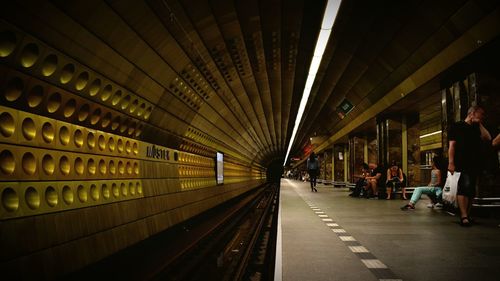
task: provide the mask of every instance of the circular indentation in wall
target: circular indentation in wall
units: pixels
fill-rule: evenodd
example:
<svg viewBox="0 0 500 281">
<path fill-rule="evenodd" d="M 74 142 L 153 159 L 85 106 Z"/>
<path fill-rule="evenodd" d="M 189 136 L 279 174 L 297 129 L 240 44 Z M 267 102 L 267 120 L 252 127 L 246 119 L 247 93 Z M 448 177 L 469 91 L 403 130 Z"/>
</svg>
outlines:
<svg viewBox="0 0 500 281">
<path fill-rule="evenodd" d="M 4 112 L 0 114 L 0 134 L 4 137 L 11 137 L 13 134 L 15 130 L 14 118 L 11 114 L 7 112 Z"/>
<path fill-rule="evenodd" d="M 52 54 L 49 54 L 44 60 L 42 64 L 41 72 L 43 76 L 47 77 L 52 75 L 56 71 L 58 62 L 58 59 L 56 55 Z"/>
<path fill-rule="evenodd" d="M 45 192 L 45 199 L 47 204 L 51 207 L 55 207 L 58 203 L 58 196 L 57 192 L 52 186 L 48 186 Z"/>
<path fill-rule="evenodd" d="M 98 185 L 92 184 L 91 183 L 90 190 L 91 198 L 95 201 L 99 200 L 100 196 L 100 192 L 98 187 L 96 186 Z"/>
<path fill-rule="evenodd" d="M 78 175 L 82 175 L 84 172 L 84 163 L 82 159 L 83 158 L 77 157 L 75 160 L 74 166 L 75 172 Z"/>
<path fill-rule="evenodd" d="M 107 167 L 105 161 L 102 159 L 101 159 L 98 164 L 100 174 L 103 175 L 105 175 L 107 171 Z"/>
<path fill-rule="evenodd" d="M 142 194 L 142 187 L 139 181 L 138 183 L 137 181 L 136 185 L 136 189 L 138 194 Z"/>
<path fill-rule="evenodd" d="M 144 118 L 145 119 L 147 120 L 147 118 L 148 120 L 152 112 L 152 107 L 150 107 L 152 106 L 148 107 L 145 113 Z"/>
<path fill-rule="evenodd" d="M 132 135 L 135 130 L 135 127 L 136 125 L 133 121 L 132 123 L 129 127 L 127 133 L 129 134 L 127 135 Z"/>
<path fill-rule="evenodd" d="M 15 161 L 14 156 L 11 151 L 7 150 L 3 150 L 0 154 L 0 169 L 4 175 L 10 175 L 14 172 L 15 168 Z"/>
<path fill-rule="evenodd" d="M 133 143 L 133 147 L 132 149 L 134 154 L 137 155 L 139 151 L 138 148 L 138 146 L 137 142 L 135 142 Z"/>
<path fill-rule="evenodd" d="M 25 152 L 22 158 L 22 167 L 24 172 L 28 175 L 33 175 L 36 173 L 37 165 L 36 159 L 34 155 L 30 152 Z"/>
<path fill-rule="evenodd" d="M 122 196 L 126 196 L 128 195 L 128 191 L 125 183 L 121 183 L 120 187 Z"/>
<path fill-rule="evenodd" d="M 59 168 L 62 175 L 68 175 L 70 172 L 70 162 L 67 156 L 62 156 L 60 159 L 59 164 Z"/>
<path fill-rule="evenodd" d="M 121 90 L 117 90 L 113 96 L 112 101 L 111 101 L 113 106 L 116 106 L 120 101 L 122 97 L 122 92 Z"/>
<path fill-rule="evenodd" d="M 21 53 L 20 60 L 22 66 L 26 68 L 33 66 L 36 62 L 39 56 L 39 49 L 37 45 L 33 43 L 31 43 L 26 45 L 23 49 Z"/>
<path fill-rule="evenodd" d="M 117 198 L 119 197 L 120 193 L 120 191 L 117 184 L 115 183 L 113 183 L 112 186 L 112 192 L 114 197 Z"/>
<path fill-rule="evenodd" d="M 82 203 L 83 203 L 87 202 L 88 198 L 88 191 L 86 186 L 80 185 L 79 185 L 77 189 L 77 193 L 79 201 Z"/>
<path fill-rule="evenodd" d="M 100 135 L 98 138 L 98 147 L 101 151 L 105 150 L 106 145 L 106 141 L 104 135 Z"/>
<path fill-rule="evenodd" d="M 81 72 L 77 78 L 75 85 L 75 89 L 80 91 L 81 90 L 82 90 L 87 86 L 89 78 L 89 74 L 86 72 Z"/>
<path fill-rule="evenodd" d="M 127 140 L 125 145 L 125 149 L 127 153 L 127 154 L 131 152 L 131 145 L 130 141 Z"/>
<path fill-rule="evenodd" d="M 135 137 L 139 137 L 141 135 L 143 126 L 141 125 L 139 125 L 136 130 L 135 133 Z"/>
<path fill-rule="evenodd" d="M 133 166 L 134 172 L 135 175 L 139 175 L 139 166 L 137 162 L 134 162 Z"/>
<path fill-rule="evenodd" d="M 110 137 L 108 141 L 108 148 L 110 152 L 114 152 L 114 151 L 116 147 L 115 141 L 114 141 L 113 137 Z"/>
<path fill-rule="evenodd" d="M 143 103 L 142 103 L 139 108 L 138 113 L 137 111 L 137 116 L 139 116 L 139 117 L 143 115 L 144 114 L 146 105 Z"/>
<path fill-rule="evenodd" d="M 26 190 L 25 195 L 25 199 L 26 203 L 30 209 L 34 210 L 39 208 L 40 204 L 40 196 L 37 190 L 33 187 L 28 187 Z"/>
<path fill-rule="evenodd" d="M 131 97 L 132 96 L 128 95 L 124 97 L 121 103 L 121 109 L 124 110 L 128 107 L 130 103 Z"/>
<path fill-rule="evenodd" d="M 67 145 L 70 141 L 70 133 L 69 129 L 65 126 L 61 126 L 60 128 L 59 135 L 59 139 L 62 145 Z"/>
<path fill-rule="evenodd" d="M 119 127 L 121 119 L 120 116 L 117 116 L 113 119 L 111 127 L 112 130 L 116 130 Z"/>
<path fill-rule="evenodd" d="M 103 90 L 100 97 L 102 101 L 106 101 L 111 97 L 112 91 L 112 86 L 110 85 L 106 85 Z"/>
<path fill-rule="evenodd" d="M 14 77 L 8 82 L 6 87 L 4 91 L 4 96 L 7 101 L 12 102 L 18 99 L 21 95 L 24 88 L 24 85 L 23 80 L 17 77 Z"/>
<path fill-rule="evenodd" d="M 69 63 L 70 64 L 65 65 L 61 71 L 60 81 L 62 84 L 66 84 L 71 81 L 71 80 L 73 77 L 75 72 L 75 68 L 73 64 Z"/>
<path fill-rule="evenodd" d="M 135 184 L 134 186 L 133 182 L 129 182 L 129 192 L 132 196 L 135 195 L 136 191 L 135 188 Z"/>
<path fill-rule="evenodd" d="M 2 200 L 2 204 L 3 208 L 9 212 L 13 212 L 17 210 L 19 207 L 19 198 L 17 194 L 13 188 L 7 187 L 2 192 L 2 196 L 1 194 Z"/>
<path fill-rule="evenodd" d="M 113 160 L 112 159 L 109 163 L 109 170 L 111 175 L 115 175 L 116 173 L 116 168 L 115 164 Z"/>
<path fill-rule="evenodd" d="M 10 31 L 4 31 L 0 32 L 0 57 L 6 57 L 10 55 L 14 50 L 16 45 L 16 37 L 14 33 Z"/>
<path fill-rule="evenodd" d="M 103 117 L 101 124 L 101 127 L 104 128 L 108 127 L 111 122 L 111 120 L 112 116 L 110 112 L 107 112 Z"/>
<path fill-rule="evenodd" d="M 88 158 L 87 167 L 88 172 L 90 175 L 94 175 L 96 172 L 96 164 L 94 160 L 90 158 L 89 160 Z"/>
<path fill-rule="evenodd" d="M 120 128 L 120 132 L 123 133 L 128 129 L 128 121 L 129 123 L 128 119 L 125 119 L 121 125 Z"/>
<path fill-rule="evenodd" d="M 117 144 L 117 149 L 119 153 L 123 152 L 124 147 L 122 139 L 120 139 L 122 138 L 118 139 Z"/>
<path fill-rule="evenodd" d="M 43 140 L 47 143 L 51 143 L 54 139 L 55 135 L 55 130 L 54 126 L 50 123 L 49 122 L 45 122 L 42 126 L 42 136 Z"/>
<path fill-rule="evenodd" d="M 87 145 L 89 149 L 93 149 L 95 146 L 95 144 L 96 142 L 94 133 L 90 132 L 89 132 L 87 136 Z"/>
<path fill-rule="evenodd" d="M 52 156 L 48 154 L 46 154 L 42 159 L 42 169 L 46 175 L 51 175 L 54 173 L 55 169 L 55 162 Z"/>
<path fill-rule="evenodd" d="M 90 96 L 95 96 L 99 93 L 101 86 L 101 80 L 99 79 L 95 79 L 92 83 L 89 88 L 89 92 Z"/>
<path fill-rule="evenodd" d="M 131 104 L 129 110 L 130 114 L 131 113 L 135 112 L 138 106 L 139 102 L 136 98 Z"/>
<path fill-rule="evenodd" d="M 128 175 L 131 175 L 133 171 L 132 170 L 132 166 L 130 162 L 127 162 L 126 165 L 126 170 Z"/>
<path fill-rule="evenodd" d="M 30 118 L 28 117 L 24 119 L 22 123 L 22 131 L 23 135 L 26 140 L 33 140 L 36 136 L 36 127 L 34 121 Z"/>
<path fill-rule="evenodd" d="M 67 206 L 73 203 L 74 201 L 74 196 L 73 192 L 69 186 L 65 185 L 62 190 L 62 194 L 63 200 Z"/>
<path fill-rule="evenodd" d="M 49 98 L 47 102 L 47 111 L 50 113 L 55 113 L 61 106 L 62 98 L 60 93 L 56 92 L 49 97 Z"/>
<path fill-rule="evenodd" d="M 122 161 L 119 161 L 118 164 L 118 171 L 120 175 L 123 175 L 125 172 L 125 166 Z"/>
<path fill-rule="evenodd" d="M 64 107 L 63 111 L 64 117 L 69 118 L 75 113 L 76 109 L 76 100 L 72 98 L 68 100 Z"/>
<path fill-rule="evenodd" d="M 27 98 L 27 100 L 29 107 L 34 108 L 40 105 L 43 100 L 44 92 L 44 91 L 43 87 L 39 85 L 35 85 L 29 92 Z"/>
<path fill-rule="evenodd" d="M 77 148 L 78 148 L 82 147 L 83 143 L 83 134 L 81 130 L 80 129 L 76 129 L 74 133 L 74 143 Z"/>
<path fill-rule="evenodd" d="M 106 185 L 108 184 L 102 184 L 102 190 L 103 198 L 107 200 L 108 199 L 110 198 L 110 188 Z"/>
<path fill-rule="evenodd" d="M 84 122 L 88 117 L 90 113 L 90 106 L 87 104 L 85 104 L 81 106 L 78 112 L 78 119 L 80 122 Z"/>
<path fill-rule="evenodd" d="M 101 116 L 101 110 L 102 109 L 98 108 L 97 109 L 96 108 L 92 114 L 91 119 L 90 118 L 91 125 L 94 125 L 98 123 L 101 117 L 100 114 Z"/>
</svg>

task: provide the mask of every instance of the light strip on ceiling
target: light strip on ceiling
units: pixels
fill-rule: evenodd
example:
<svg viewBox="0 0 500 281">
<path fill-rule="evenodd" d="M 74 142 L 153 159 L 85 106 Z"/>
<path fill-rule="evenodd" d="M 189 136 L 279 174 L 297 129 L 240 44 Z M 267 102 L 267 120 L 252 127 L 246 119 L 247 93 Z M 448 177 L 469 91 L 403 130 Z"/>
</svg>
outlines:
<svg viewBox="0 0 500 281">
<path fill-rule="evenodd" d="M 419 138 L 423 138 L 434 135 L 442 133 L 442 130 L 438 130 L 440 131 L 437 131 L 430 133 L 419 136 Z"/>
<path fill-rule="evenodd" d="M 320 32 L 316 44 L 313 58 L 310 67 L 304 90 L 297 114 L 288 148 L 283 165 L 285 166 L 291 149 L 295 139 L 297 131 L 303 115 L 316 75 L 317 71 L 319 68 L 322 57 L 327 45 L 335 19 L 337 15 L 341 0 L 328 0 L 328 1 L 323 18 Z"/>
</svg>

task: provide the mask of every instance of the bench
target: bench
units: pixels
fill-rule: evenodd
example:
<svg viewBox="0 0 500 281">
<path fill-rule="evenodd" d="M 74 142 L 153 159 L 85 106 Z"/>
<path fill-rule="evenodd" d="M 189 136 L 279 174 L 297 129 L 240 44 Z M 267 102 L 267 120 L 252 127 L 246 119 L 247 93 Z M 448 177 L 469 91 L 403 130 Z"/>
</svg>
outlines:
<svg viewBox="0 0 500 281">
<path fill-rule="evenodd" d="M 472 205 L 473 207 L 488 208 L 496 208 L 500 207 L 500 198 L 496 197 L 491 197 L 481 198 L 477 197 L 473 199 L 473 203 Z"/>
<path fill-rule="evenodd" d="M 336 187 L 344 187 L 346 186 L 346 182 L 334 181 L 333 182 L 333 186 Z"/>
<path fill-rule="evenodd" d="M 345 185 L 348 189 L 349 188 L 350 191 L 354 190 L 354 189 L 356 185 L 355 183 L 346 182 Z"/>
</svg>

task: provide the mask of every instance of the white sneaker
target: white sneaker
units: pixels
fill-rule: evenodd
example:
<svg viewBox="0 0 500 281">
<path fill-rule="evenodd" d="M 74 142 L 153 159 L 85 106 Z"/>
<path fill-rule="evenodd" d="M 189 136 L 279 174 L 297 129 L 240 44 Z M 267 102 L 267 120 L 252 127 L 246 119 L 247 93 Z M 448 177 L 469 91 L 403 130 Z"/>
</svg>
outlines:
<svg viewBox="0 0 500 281">
<path fill-rule="evenodd" d="M 435 209 L 442 209 L 443 208 L 443 204 L 439 203 L 436 203 L 434 206 Z"/>
<path fill-rule="evenodd" d="M 432 203 L 431 203 L 427 205 L 427 208 L 433 208 L 436 206 Z"/>
</svg>

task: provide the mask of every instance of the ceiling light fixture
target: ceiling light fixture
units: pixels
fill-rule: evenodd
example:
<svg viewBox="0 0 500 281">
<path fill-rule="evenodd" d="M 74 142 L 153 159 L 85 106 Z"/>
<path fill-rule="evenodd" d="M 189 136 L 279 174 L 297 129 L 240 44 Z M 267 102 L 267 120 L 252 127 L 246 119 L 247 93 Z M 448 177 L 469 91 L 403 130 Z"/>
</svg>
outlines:
<svg viewBox="0 0 500 281">
<path fill-rule="evenodd" d="M 442 130 L 438 130 L 440 131 L 437 131 L 430 133 L 419 136 L 419 138 L 423 138 L 434 135 L 442 133 Z"/>
<path fill-rule="evenodd" d="M 314 81 L 315 77 L 320 65 L 321 60 L 327 44 L 340 6 L 341 0 L 328 0 L 328 1 L 323 18 L 320 33 L 317 40 L 313 57 L 302 97 L 297 114 L 289 144 L 285 159 L 283 164 L 285 167 L 292 146 L 295 139 L 299 124 L 300 124 Z"/>
</svg>

